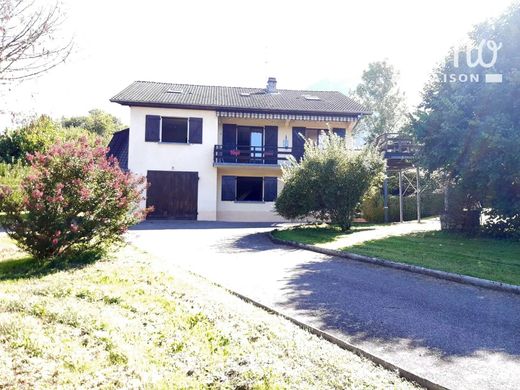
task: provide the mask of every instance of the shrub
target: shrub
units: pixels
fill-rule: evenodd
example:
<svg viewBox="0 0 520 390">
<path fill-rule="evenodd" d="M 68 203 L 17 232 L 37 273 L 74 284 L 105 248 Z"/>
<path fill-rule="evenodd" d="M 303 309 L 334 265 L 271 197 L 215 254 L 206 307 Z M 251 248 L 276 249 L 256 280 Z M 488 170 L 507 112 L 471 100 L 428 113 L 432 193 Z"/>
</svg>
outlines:
<svg viewBox="0 0 520 390">
<path fill-rule="evenodd" d="M 492 209 L 487 209 L 484 213 L 487 217 L 482 229 L 483 233 L 492 237 L 520 240 L 520 213 L 508 215 L 503 215 Z"/>
<path fill-rule="evenodd" d="M 310 217 L 337 225 L 343 230 L 349 230 L 356 209 L 365 193 L 375 184 L 381 182 L 384 162 L 379 155 L 370 149 L 366 149 L 361 152 L 352 151 L 347 148 L 343 139 L 333 134 L 324 134 L 322 143 L 318 146 L 311 141 L 306 142 L 303 159 L 299 162 L 290 157 L 289 163 L 283 170 L 282 178 L 284 186 L 276 202 L 276 211 L 285 218 L 292 219 L 298 219 Z"/>
<path fill-rule="evenodd" d="M 128 227 L 144 217 L 146 210 L 140 210 L 139 205 L 145 185 L 144 178 L 138 178 L 121 170 L 114 158 L 106 158 L 107 149 L 101 146 L 91 147 L 84 137 L 77 143 L 59 143 L 52 147 L 47 154 L 36 153 L 27 157 L 30 164 L 29 174 L 17 191 L 13 191 L 7 187 L 3 187 L 0 196 L 0 211 L 5 213 L 2 225 L 19 246 L 39 259 L 43 259 L 68 255 L 79 250 L 100 250 L 123 241 L 122 235 Z"/>
</svg>

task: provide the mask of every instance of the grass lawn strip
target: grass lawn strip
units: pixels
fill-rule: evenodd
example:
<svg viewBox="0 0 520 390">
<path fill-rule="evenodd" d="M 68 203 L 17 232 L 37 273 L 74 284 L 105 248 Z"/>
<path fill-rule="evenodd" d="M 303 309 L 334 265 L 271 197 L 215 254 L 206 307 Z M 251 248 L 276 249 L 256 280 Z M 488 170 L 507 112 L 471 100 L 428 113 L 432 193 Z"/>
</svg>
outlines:
<svg viewBox="0 0 520 390">
<path fill-rule="evenodd" d="M 363 233 L 363 227 L 359 225 L 355 226 L 351 232 L 346 234 L 333 227 L 310 225 L 272 232 L 276 238 L 320 246 L 327 243 L 334 243 L 334 249 L 423 267 L 516 285 L 520 285 L 520 242 L 480 237 L 470 237 L 460 234 L 437 231 L 419 232 L 364 241 L 356 244 L 342 247 L 337 246 L 343 237 L 353 237 Z M 377 229 L 372 226 L 367 226 L 364 230 Z"/>
<path fill-rule="evenodd" d="M 223 290 L 180 270 L 174 276 L 153 270 L 150 257 L 132 248 L 122 249 L 115 258 L 76 268 L 30 277 L 24 276 L 23 270 L 32 262 L 2 238 L 0 254 L 18 258 L 22 272 L 14 279 L 17 265 L 5 257 L 0 268 L 0 332 L 0 388 L 16 389 L 25 388 L 174 388 L 265 389 L 284 388 L 355 389 L 414 388 L 413 384 L 370 362 L 306 332 L 289 322 L 244 302 Z M 7 261 L 10 266 L 1 268 Z"/>
<path fill-rule="evenodd" d="M 384 239 L 365 242 L 361 244 L 343 248 L 341 250 L 363 255 L 382 258 L 409 264 L 496 281 L 520 286 L 520 242 L 483 238 L 471 238 L 463 235 L 443 232 L 428 232 L 401 236 L 391 237 Z"/>
<path fill-rule="evenodd" d="M 360 244 L 366 241 L 385 238 L 390 236 L 403 235 L 420 232 L 439 230 L 440 226 L 438 219 L 434 218 L 429 218 L 420 223 L 413 221 L 402 223 L 378 224 L 358 223 L 354 223 L 350 231 L 343 232 L 337 227 L 323 224 L 321 225 L 303 225 L 289 229 L 285 229 L 275 233 L 278 238 L 295 241 L 318 246 L 324 248 L 338 250 L 343 247 Z"/>
<path fill-rule="evenodd" d="M 298 226 L 293 228 L 274 231 L 274 235 L 278 238 L 284 240 L 300 242 L 306 244 L 313 245 L 330 243 L 340 238 L 362 231 L 374 230 L 375 225 L 362 224 L 364 225 L 354 224 L 349 232 L 342 232 L 338 227 L 323 225 L 318 225 Z"/>
</svg>

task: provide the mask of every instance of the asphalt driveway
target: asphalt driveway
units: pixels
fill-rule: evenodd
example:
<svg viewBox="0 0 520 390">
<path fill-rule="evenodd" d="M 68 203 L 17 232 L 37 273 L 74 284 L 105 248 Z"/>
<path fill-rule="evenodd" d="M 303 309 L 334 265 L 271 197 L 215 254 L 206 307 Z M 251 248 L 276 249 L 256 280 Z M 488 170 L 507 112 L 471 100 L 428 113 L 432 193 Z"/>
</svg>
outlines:
<svg viewBox="0 0 520 390">
<path fill-rule="evenodd" d="M 158 257 L 165 270 L 175 272 L 175 265 L 187 269 L 328 332 L 406 369 L 447 387 L 455 389 L 518 389 L 520 385 L 520 296 L 473 287 L 406 272 L 328 256 L 312 252 L 275 245 L 263 233 L 274 228 L 270 224 L 154 221 L 143 223 L 132 230 L 129 235 L 133 243 Z"/>
</svg>

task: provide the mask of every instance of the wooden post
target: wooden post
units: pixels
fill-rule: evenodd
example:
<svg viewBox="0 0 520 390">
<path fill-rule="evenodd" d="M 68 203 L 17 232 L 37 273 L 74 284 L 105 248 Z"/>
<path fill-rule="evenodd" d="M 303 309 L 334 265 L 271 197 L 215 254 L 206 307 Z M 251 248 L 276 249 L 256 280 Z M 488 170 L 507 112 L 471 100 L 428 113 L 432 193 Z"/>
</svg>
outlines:
<svg viewBox="0 0 520 390">
<path fill-rule="evenodd" d="M 421 220 L 421 206 L 420 187 L 420 174 L 419 167 L 416 167 L 416 187 L 417 207 L 417 220 L 420 224 Z"/>
<path fill-rule="evenodd" d="M 399 184 L 399 202 L 400 222 L 404 222 L 403 213 L 403 202 L 402 183 L 402 172 L 400 169 L 398 174 Z"/>
<path fill-rule="evenodd" d="M 388 178 L 386 175 L 383 183 L 384 201 L 384 222 L 387 223 L 389 222 L 388 203 Z"/>
</svg>

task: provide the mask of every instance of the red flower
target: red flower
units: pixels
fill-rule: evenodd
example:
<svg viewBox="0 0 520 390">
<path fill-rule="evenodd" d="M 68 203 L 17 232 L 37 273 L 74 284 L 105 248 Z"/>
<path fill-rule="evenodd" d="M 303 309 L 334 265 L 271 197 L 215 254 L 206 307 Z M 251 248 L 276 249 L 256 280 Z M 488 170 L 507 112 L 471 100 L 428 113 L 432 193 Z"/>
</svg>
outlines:
<svg viewBox="0 0 520 390">
<path fill-rule="evenodd" d="M 83 187 L 83 188 L 80 189 L 80 199 L 83 200 L 88 200 L 90 196 L 90 192 L 88 188 Z"/>
<path fill-rule="evenodd" d="M 36 189 L 34 190 L 33 190 L 31 194 L 33 198 L 38 199 L 42 197 L 43 196 L 43 192 Z"/>
</svg>

